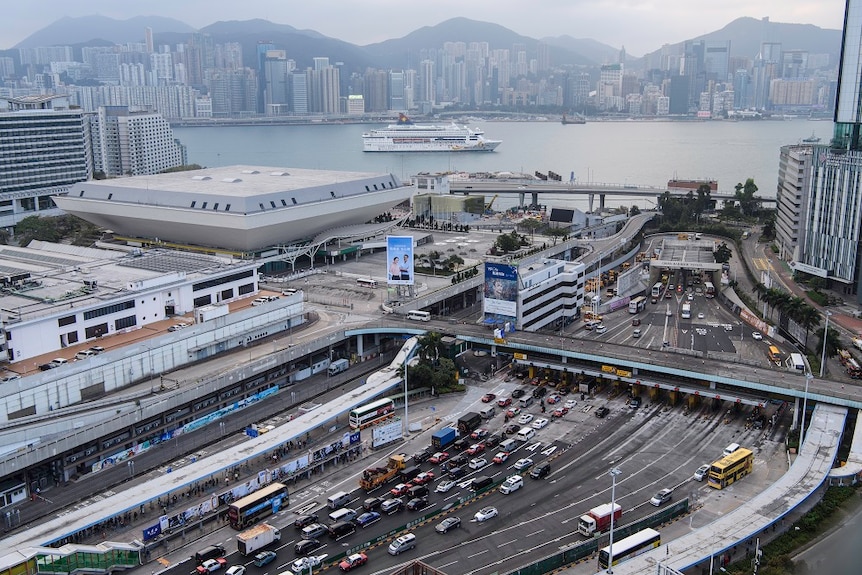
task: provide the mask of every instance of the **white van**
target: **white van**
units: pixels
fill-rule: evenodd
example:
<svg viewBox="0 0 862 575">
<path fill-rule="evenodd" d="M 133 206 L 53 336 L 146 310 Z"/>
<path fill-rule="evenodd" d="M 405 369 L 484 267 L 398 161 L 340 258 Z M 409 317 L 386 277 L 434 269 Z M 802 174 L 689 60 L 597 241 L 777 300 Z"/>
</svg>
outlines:
<svg viewBox="0 0 862 575">
<path fill-rule="evenodd" d="M 498 450 L 503 452 L 510 453 L 516 449 L 517 445 L 514 439 L 507 439 L 501 442 L 500 442 L 498 446 Z"/>
<path fill-rule="evenodd" d="M 480 411 L 480 416 L 484 419 L 490 419 L 494 417 L 495 413 L 495 408 L 493 407 L 486 407 Z"/>
<path fill-rule="evenodd" d="M 526 408 L 530 407 L 533 403 L 533 398 L 530 396 L 524 396 L 526 397 L 522 397 L 519 401 L 519 406 L 522 408 Z"/>
<path fill-rule="evenodd" d="M 500 487 L 499 489 L 500 493 L 505 494 L 509 494 L 523 487 L 523 478 L 519 475 L 513 475 L 506 479 Z"/>
<path fill-rule="evenodd" d="M 523 442 L 525 442 L 531 439 L 535 436 L 535 430 L 530 427 L 522 427 L 518 432 L 515 437 L 516 440 Z"/>
<path fill-rule="evenodd" d="M 339 509 L 349 502 L 351 501 L 351 495 L 346 492 L 341 491 L 334 494 L 328 498 L 327 503 L 328 507 L 333 510 Z"/>
<path fill-rule="evenodd" d="M 408 533 L 397 538 L 388 546 L 388 553 L 391 555 L 397 555 L 404 551 L 406 551 L 415 548 L 416 544 L 416 539 L 415 535 L 411 533 Z"/>
<path fill-rule="evenodd" d="M 352 521 L 356 518 L 357 514 L 355 510 L 350 509 L 346 508 L 341 508 L 329 514 L 329 518 L 333 523 L 344 522 L 348 522 Z"/>
<path fill-rule="evenodd" d="M 738 443 L 731 443 L 725 448 L 723 452 L 723 456 L 727 456 L 733 453 L 741 447 Z"/>
<path fill-rule="evenodd" d="M 75 358 L 78 360 L 82 360 L 87 359 L 96 355 L 97 354 L 93 351 L 88 349 L 89 350 L 86 350 L 80 351 L 75 354 Z"/>
</svg>

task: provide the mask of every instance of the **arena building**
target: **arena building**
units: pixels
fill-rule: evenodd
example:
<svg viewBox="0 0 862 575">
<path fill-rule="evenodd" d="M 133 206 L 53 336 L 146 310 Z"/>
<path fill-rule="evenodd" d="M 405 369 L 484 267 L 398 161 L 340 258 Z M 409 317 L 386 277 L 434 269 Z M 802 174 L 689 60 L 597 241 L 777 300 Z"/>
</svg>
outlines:
<svg viewBox="0 0 862 575">
<path fill-rule="evenodd" d="M 190 171 L 96 181 L 81 182 L 72 186 L 68 193 L 54 197 L 56 204 L 65 211 L 122 236 L 186 245 L 203 246 L 243 253 L 260 252 L 270 247 L 308 241 L 324 230 L 366 223 L 411 197 L 414 189 L 391 174 L 247 166 L 228 166 Z"/>
</svg>

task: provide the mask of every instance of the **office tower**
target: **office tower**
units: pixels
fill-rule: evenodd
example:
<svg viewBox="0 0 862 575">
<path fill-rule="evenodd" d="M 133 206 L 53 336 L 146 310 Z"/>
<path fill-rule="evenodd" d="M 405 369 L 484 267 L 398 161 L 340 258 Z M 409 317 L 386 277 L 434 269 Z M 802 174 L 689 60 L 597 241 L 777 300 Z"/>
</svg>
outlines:
<svg viewBox="0 0 862 575">
<path fill-rule="evenodd" d="M 91 172 L 88 135 L 81 110 L 71 110 L 65 97 L 32 96 L 7 99 L 10 111 L 0 113 L 0 142 L 7 143 L 0 147 L 0 205 L 4 206 L 0 214 L 0 227 L 11 227 L 25 217 L 35 215 L 60 215 L 50 196 L 67 191 L 72 184 L 87 180 Z"/>
<path fill-rule="evenodd" d="M 753 67 L 752 89 L 754 98 L 754 108 L 761 110 L 770 109 L 769 93 L 771 81 L 778 76 L 778 72 L 781 50 L 781 43 L 762 42 L 760 51 L 755 59 Z"/>
<path fill-rule="evenodd" d="M 723 83 L 728 81 L 730 52 L 730 41 L 723 42 L 713 41 L 706 41 L 704 47 L 704 57 L 703 66 L 706 79 Z"/>
<path fill-rule="evenodd" d="M 802 224 L 805 220 L 807 192 L 807 170 L 811 168 L 812 146 L 806 145 L 789 145 L 782 147 L 780 153 L 778 185 L 776 198 L 777 202 L 777 208 L 775 228 L 776 232 L 776 244 L 779 249 L 779 257 L 789 261 L 798 261 L 801 242 L 804 238 L 805 228 Z"/>
<path fill-rule="evenodd" d="M 389 79 L 389 101 L 388 110 L 407 111 L 405 92 L 405 75 L 403 71 L 395 71 L 393 70 L 388 73 Z"/>
<path fill-rule="evenodd" d="M 265 114 L 270 115 L 285 115 L 288 111 L 288 78 L 293 69 L 293 61 L 287 59 L 285 50 L 271 50 L 266 53 L 264 64 L 265 84 L 264 92 L 265 104 Z"/>
<path fill-rule="evenodd" d="M 293 115 L 307 115 L 309 111 L 308 78 L 305 72 L 293 72 L 289 78 L 289 102 L 290 110 Z"/>
<path fill-rule="evenodd" d="M 266 78 L 264 68 L 267 52 L 275 49 L 275 45 L 271 42 L 267 41 L 260 41 L 257 45 L 257 76 L 258 80 L 257 101 L 257 112 L 261 114 L 265 113 L 265 104 Z"/>
<path fill-rule="evenodd" d="M 150 113 L 132 113 L 127 106 L 106 106 L 99 109 L 98 117 L 99 149 L 102 156 L 93 162 L 97 171 L 102 171 L 108 176 L 140 175 L 155 174 L 183 164 L 183 151 L 176 140 L 169 124 L 161 115 Z"/>
<path fill-rule="evenodd" d="M 834 116 L 833 138 L 830 145 L 813 145 L 810 157 L 810 165 L 803 178 L 801 206 L 797 214 L 803 220 L 800 226 L 804 231 L 804 237 L 800 238 L 796 269 L 827 279 L 831 286 L 848 294 L 856 294 L 859 302 L 860 284 L 859 246 L 862 229 L 862 144 L 859 137 L 862 124 L 862 0 L 847 0 L 841 49 L 836 109 Z M 787 177 L 778 180 L 781 189 L 788 187 Z"/>
</svg>

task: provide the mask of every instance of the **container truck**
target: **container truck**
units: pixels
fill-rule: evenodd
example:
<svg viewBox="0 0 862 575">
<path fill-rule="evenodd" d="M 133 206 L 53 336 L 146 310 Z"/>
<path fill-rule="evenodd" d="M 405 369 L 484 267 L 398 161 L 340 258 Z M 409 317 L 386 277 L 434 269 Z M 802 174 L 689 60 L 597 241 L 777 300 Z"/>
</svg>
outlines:
<svg viewBox="0 0 862 575">
<path fill-rule="evenodd" d="M 458 419 L 457 424 L 458 430 L 462 436 L 468 435 L 482 424 L 482 419 L 480 413 L 468 412 Z"/>
<path fill-rule="evenodd" d="M 367 491 L 371 490 L 385 483 L 391 479 L 402 470 L 405 468 L 405 455 L 395 454 L 390 456 L 387 466 L 380 468 L 369 468 L 363 471 L 359 484 L 361 488 Z"/>
<path fill-rule="evenodd" d="M 590 509 L 588 513 L 580 517 L 578 523 L 578 531 L 583 535 L 589 537 L 596 533 L 600 533 L 609 529 L 611 520 L 611 504 L 604 504 Z M 614 504 L 613 520 L 616 522 L 621 518 L 622 513 L 620 504 Z"/>
<path fill-rule="evenodd" d="M 280 541 L 281 534 L 278 529 L 266 523 L 261 523 L 242 532 L 236 536 L 238 549 L 239 553 L 246 556 L 254 554 L 261 549 L 269 545 Z"/>
<path fill-rule="evenodd" d="M 450 427 L 446 427 L 437 431 L 433 434 L 431 439 L 432 447 L 438 450 L 445 448 L 457 439 L 457 433 L 456 429 Z"/>
<path fill-rule="evenodd" d="M 349 367 L 349 360 L 345 359 L 339 359 L 330 363 L 328 369 L 328 373 L 330 376 L 346 371 Z"/>
</svg>

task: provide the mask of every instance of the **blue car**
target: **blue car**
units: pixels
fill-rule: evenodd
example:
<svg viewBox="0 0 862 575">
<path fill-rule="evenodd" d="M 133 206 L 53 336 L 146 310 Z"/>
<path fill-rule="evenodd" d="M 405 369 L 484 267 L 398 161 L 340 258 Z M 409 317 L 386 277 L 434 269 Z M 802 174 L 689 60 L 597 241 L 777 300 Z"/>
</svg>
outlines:
<svg viewBox="0 0 862 575">
<path fill-rule="evenodd" d="M 354 521 L 357 526 L 361 528 L 364 528 L 380 520 L 381 518 L 381 514 L 375 511 L 371 511 L 362 514 L 355 519 Z"/>
</svg>

